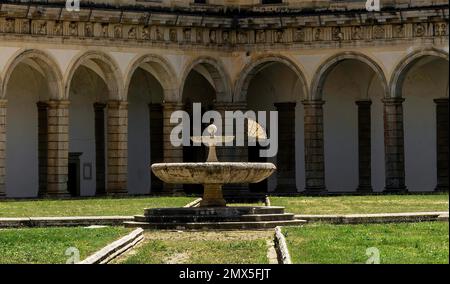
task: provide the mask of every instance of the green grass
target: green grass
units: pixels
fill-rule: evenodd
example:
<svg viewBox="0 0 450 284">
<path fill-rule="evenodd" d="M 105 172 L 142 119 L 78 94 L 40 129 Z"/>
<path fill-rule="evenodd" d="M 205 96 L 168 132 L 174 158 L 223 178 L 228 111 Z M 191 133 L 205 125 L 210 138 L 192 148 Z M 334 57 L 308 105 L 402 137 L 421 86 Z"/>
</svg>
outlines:
<svg viewBox="0 0 450 284">
<path fill-rule="evenodd" d="M 183 237 L 179 237 L 174 233 L 158 233 L 154 232 L 152 237 L 148 237 L 143 245 L 137 249 L 126 258 L 119 261 L 119 263 L 132 264 L 267 264 L 267 241 L 268 235 L 249 239 L 243 237 L 243 232 L 215 232 L 181 233 Z M 235 235 L 240 233 L 241 237 Z M 157 233 L 160 237 L 154 235 Z"/>
<path fill-rule="evenodd" d="M 380 255 L 380 263 L 385 264 L 426 264 L 449 263 L 449 224 L 441 222 L 428 223 L 377 224 L 359 225 L 333 225 L 323 224 L 307 225 L 303 227 L 288 227 L 283 229 L 288 245 L 290 253 L 294 263 L 339 264 L 365 264 L 370 257 L 366 254 L 368 248 L 378 248 Z"/>
<path fill-rule="evenodd" d="M 391 195 L 369 196 L 350 196 L 328 197 L 270 197 L 273 206 L 282 206 L 286 207 L 287 212 L 298 214 L 358 214 L 381 213 L 395 213 L 418 212 L 445 211 L 449 210 L 449 194 L 439 194 L 435 195 Z"/>
<path fill-rule="evenodd" d="M 143 213 L 143 208 L 168 207 L 181 207 L 196 199 L 189 197 L 148 197 L 146 198 L 125 198 L 121 199 L 105 198 L 98 198 L 79 200 L 49 200 L 27 201 L 10 201 L 0 202 L 0 217 L 43 217 L 66 216 L 130 216 Z"/>
<path fill-rule="evenodd" d="M 58 264 L 65 263 L 70 256 L 65 255 L 67 249 L 73 247 L 79 249 L 81 261 L 93 253 L 99 250 L 108 244 L 120 238 L 130 231 L 129 229 L 114 227 L 92 229 L 82 228 L 54 228 L 14 229 L 0 230 L 0 264 Z"/>
</svg>

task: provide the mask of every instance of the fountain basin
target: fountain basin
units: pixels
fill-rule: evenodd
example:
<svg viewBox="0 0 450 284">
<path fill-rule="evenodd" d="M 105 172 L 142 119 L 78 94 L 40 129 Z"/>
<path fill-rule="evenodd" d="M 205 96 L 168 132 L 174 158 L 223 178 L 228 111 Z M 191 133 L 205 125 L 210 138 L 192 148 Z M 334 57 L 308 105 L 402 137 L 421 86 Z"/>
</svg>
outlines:
<svg viewBox="0 0 450 284">
<path fill-rule="evenodd" d="M 219 185 L 226 184 L 255 183 L 261 182 L 272 175 L 276 171 L 276 166 L 270 163 L 220 162 L 213 162 L 211 163 L 167 163 L 155 164 L 151 167 L 154 174 L 164 182 L 174 184 L 215 184 Z"/>
</svg>

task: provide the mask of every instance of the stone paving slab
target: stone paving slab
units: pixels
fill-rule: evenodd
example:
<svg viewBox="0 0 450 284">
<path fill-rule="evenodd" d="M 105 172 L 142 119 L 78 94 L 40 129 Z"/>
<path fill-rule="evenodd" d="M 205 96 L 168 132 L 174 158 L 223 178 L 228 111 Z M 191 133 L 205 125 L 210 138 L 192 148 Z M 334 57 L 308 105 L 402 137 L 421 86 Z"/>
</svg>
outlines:
<svg viewBox="0 0 450 284">
<path fill-rule="evenodd" d="M 295 218 L 299 220 L 305 220 L 310 223 L 317 222 L 322 222 L 336 224 L 354 224 L 377 223 L 387 223 L 410 222 L 438 221 L 448 221 L 448 212 L 419 212 L 415 213 L 393 213 L 371 214 L 359 214 L 337 215 L 296 215 Z"/>
<path fill-rule="evenodd" d="M 108 226 L 120 226 L 127 221 L 131 221 L 135 218 L 131 216 L 88 216 L 86 217 L 46 217 L 4 218 L 0 218 L 0 228 L 23 228 L 30 227 L 28 228 L 37 227 L 60 227 L 83 226 L 99 225 Z"/>
</svg>

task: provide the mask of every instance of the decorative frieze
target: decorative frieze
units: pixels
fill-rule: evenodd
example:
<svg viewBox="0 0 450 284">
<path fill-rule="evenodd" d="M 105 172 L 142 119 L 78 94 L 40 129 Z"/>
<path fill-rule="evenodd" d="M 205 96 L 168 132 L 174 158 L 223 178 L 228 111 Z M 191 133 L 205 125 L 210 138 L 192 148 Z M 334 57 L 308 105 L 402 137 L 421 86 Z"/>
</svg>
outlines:
<svg viewBox="0 0 450 284">
<path fill-rule="evenodd" d="M 235 26 L 228 22 L 226 18 L 221 20 L 205 19 L 199 22 L 196 16 L 181 16 L 182 20 L 172 19 L 169 14 L 151 15 L 144 13 L 134 13 L 134 18 L 128 18 L 128 14 L 117 18 L 111 14 L 106 13 L 102 16 L 101 11 L 93 10 L 91 17 L 81 13 L 78 18 L 63 16 L 58 17 L 54 15 L 46 17 L 40 16 L 30 12 L 26 17 L 0 17 L 0 33 L 5 34 L 48 36 L 57 37 L 109 39 L 113 40 L 134 41 L 165 42 L 175 44 L 195 44 L 208 46 L 215 45 L 238 45 L 284 43 L 288 44 L 299 43 L 327 43 L 351 41 L 365 41 L 369 40 L 380 41 L 395 39 L 407 39 L 448 36 L 448 29 L 447 14 L 442 14 L 437 10 L 426 16 L 417 18 L 421 10 L 416 11 L 416 17 L 397 17 L 390 22 L 386 19 L 382 21 L 376 21 L 377 15 L 370 19 L 350 19 L 342 18 L 336 19 L 337 15 L 329 15 L 320 19 L 308 16 L 298 17 L 294 20 L 280 19 L 287 25 L 277 25 L 267 22 L 271 19 L 256 19 L 251 24 L 241 20 Z"/>
</svg>

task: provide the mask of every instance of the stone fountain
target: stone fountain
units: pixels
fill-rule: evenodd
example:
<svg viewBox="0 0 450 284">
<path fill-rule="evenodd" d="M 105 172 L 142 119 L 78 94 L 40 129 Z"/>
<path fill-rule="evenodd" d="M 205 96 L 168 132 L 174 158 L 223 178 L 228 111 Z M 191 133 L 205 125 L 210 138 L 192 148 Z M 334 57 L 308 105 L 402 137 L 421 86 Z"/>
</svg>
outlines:
<svg viewBox="0 0 450 284">
<path fill-rule="evenodd" d="M 218 161 L 216 147 L 219 142 L 223 143 L 232 142 L 235 138 L 231 136 L 216 136 L 217 130 L 216 125 L 210 125 L 207 129 L 209 136 L 191 137 L 195 143 L 202 143 L 209 147 L 208 160 L 204 163 L 163 163 L 151 165 L 152 172 L 165 183 L 174 184 L 202 184 L 204 188 L 204 193 L 199 207 L 183 208 L 168 208 L 146 209 L 144 216 L 135 216 L 134 222 L 126 222 L 125 225 L 131 227 L 141 227 L 149 229 L 176 229 L 180 230 L 187 229 L 197 230 L 206 229 L 258 229 L 271 228 L 282 225 L 297 225 L 304 222 L 295 219 L 293 214 L 286 214 L 283 207 L 228 207 L 223 196 L 222 188 L 223 184 L 239 184 L 258 183 L 268 178 L 276 171 L 276 167 L 271 163 L 225 162 Z"/>
</svg>

